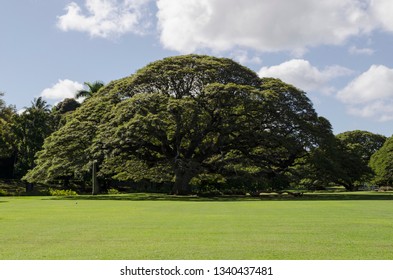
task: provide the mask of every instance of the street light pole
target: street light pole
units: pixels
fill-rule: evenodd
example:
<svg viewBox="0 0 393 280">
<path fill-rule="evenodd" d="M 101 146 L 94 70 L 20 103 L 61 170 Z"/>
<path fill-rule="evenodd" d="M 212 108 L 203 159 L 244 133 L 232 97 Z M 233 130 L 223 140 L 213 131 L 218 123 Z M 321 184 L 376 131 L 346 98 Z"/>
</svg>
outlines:
<svg viewBox="0 0 393 280">
<path fill-rule="evenodd" d="M 97 161 L 95 160 L 93 161 L 92 170 L 92 195 L 97 195 L 99 192 L 99 186 L 97 178 Z"/>
</svg>

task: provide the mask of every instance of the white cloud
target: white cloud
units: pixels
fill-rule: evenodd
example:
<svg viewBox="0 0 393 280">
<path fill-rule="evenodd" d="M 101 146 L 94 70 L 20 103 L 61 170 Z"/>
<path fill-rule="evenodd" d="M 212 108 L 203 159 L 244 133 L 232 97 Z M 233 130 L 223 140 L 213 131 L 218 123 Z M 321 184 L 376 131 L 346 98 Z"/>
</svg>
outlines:
<svg viewBox="0 0 393 280">
<path fill-rule="evenodd" d="M 19 115 L 21 115 L 28 109 L 25 108 L 23 108 L 17 111 L 18 116 Z"/>
<path fill-rule="evenodd" d="M 384 30 L 388 31 L 393 32 L 393 19 L 392 15 L 393 7 L 393 1 L 389 0 L 372 0 L 370 4 L 370 7 L 372 15 L 375 20 Z"/>
<path fill-rule="evenodd" d="M 81 84 L 77 82 L 66 79 L 64 80 L 59 80 L 56 84 L 49 88 L 47 88 L 42 91 L 40 96 L 46 99 L 56 101 L 60 101 L 66 98 L 74 98 L 77 91 L 82 89 L 84 88 L 83 84 Z"/>
<path fill-rule="evenodd" d="M 371 55 L 375 53 L 375 51 L 373 49 L 369 48 L 359 48 L 355 46 L 351 46 L 348 51 L 349 51 L 350 54 L 355 55 Z"/>
<path fill-rule="evenodd" d="M 239 47 L 252 48 L 259 51 L 269 51 L 294 50 L 298 53 L 302 53 L 309 47 L 324 44 L 331 44 L 335 45 L 343 43 L 350 37 L 370 31 L 373 26 L 368 10 L 368 5 L 363 4 L 369 0 L 332 0 L 326 1 L 304 0 L 291 1 L 283 0 L 192 0 L 183 1 L 175 0 L 157 0 L 158 12 L 158 23 L 161 34 L 161 42 L 166 48 L 183 52 L 192 52 L 199 49 L 211 49 L 215 51 L 225 51 Z"/>
<path fill-rule="evenodd" d="M 329 84 L 330 81 L 338 77 L 350 75 L 352 71 L 346 68 L 339 66 L 330 66 L 322 70 L 310 64 L 310 62 L 302 59 L 294 59 L 275 66 L 267 67 L 263 67 L 258 73 L 260 77 L 271 77 L 278 78 L 285 82 L 293 85 L 305 91 L 317 91 L 325 93 L 329 93 L 334 89 Z"/>
<path fill-rule="evenodd" d="M 143 34 L 153 21 L 150 3 L 157 2 L 157 26 L 161 42 L 165 48 L 185 53 L 207 50 L 215 52 L 230 51 L 241 49 L 253 49 L 261 52 L 288 51 L 297 57 L 301 57 L 310 48 L 320 45 L 338 45 L 346 43 L 349 38 L 369 33 L 377 29 L 393 32 L 393 18 L 391 14 L 393 4 L 392 0 L 326 0 L 322 1 L 308 0 L 289 1 L 285 0 L 175 0 L 84 0 L 83 6 L 75 1 L 67 4 L 65 14 L 58 17 L 57 26 L 64 31 L 73 31 L 85 32 L 94 37 L 111 38 L 121 36 L 127 33 Z"/>
<path fill-rule="evenodd" d="M 348 105 L 348 112 L 353 115 L 375 119 L 382 121 L 393 120 L 393 69 L 387 67 L 382 65 L 372 65 L 368 70 L 360 75 L 348 84 L 345 88 L 338 92 L 337 96 L 339 100 Z"/>
<path fill-rule="evenodd" d="M 384 101 L 376 101 L 368 104 L 364 104 L 362 107 L 350 106 L 348 108 L 348 113 L 352 115 L 361 117 L 366 118 L 375 119 L 381 122 L 389 121 L 393 120 L 393 109 L 392 105 L 393 102 L 389 102 L 387 103 Z"/>
<path fill-rule="evenodd" d="M 233 59 L 241 64 L 260 64 L 262 63 L 262 59 L 258 56 L 250 56 L 248 52 L 244 50 L 237 50 L 233 52 L 230 55 Z"/>
<path fill-rule="evenodd" d="M 151 1 L 149 0 L 85 0 L 85 12 L 77 3 L 73 2 L 67 5 L 66 10 L 66 14 L 58 17 L 57 27 L 64 31 L 71 31 L 71 30 L 89 33 L 91 37 L 97 37 L 108 38 L 120 36 L 126 33 L 143 33 L 146 22 L 144 21 L 146 5 Z"/>
</svg>

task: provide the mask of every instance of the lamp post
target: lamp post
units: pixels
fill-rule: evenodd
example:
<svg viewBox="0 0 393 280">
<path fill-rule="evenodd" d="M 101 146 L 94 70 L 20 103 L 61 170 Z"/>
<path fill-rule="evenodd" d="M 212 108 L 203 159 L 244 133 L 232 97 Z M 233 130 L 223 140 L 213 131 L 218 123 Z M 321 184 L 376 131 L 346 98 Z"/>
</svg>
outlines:
<svg viewBox="0 0 393 280">
<path fill-rule="evenodd" d="M 94 160 L 92 166 L 92 195 L 97 195 L 99 192 L 99 186 L 97 178 L 97 162 L 98 161 Z"/>
</svg>

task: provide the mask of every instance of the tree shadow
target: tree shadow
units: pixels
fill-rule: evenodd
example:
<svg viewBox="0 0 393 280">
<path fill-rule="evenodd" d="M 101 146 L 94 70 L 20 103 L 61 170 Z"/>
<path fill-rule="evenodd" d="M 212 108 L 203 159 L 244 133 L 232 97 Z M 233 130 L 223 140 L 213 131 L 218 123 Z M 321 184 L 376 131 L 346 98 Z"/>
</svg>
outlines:
<svg viewBox="0 0 393 280">
<path fill-rule="evenodd" d="M 194 195 L 186 196 L 149 193 L 139 193 L 115 195 L 89 195 L 69 196 L 45 198 L 45 199 L 58 200 L 100 200 L 123 201 L 179 201 L 202 202 L 229 202 L 237 201 L 241 202 L 254 201 L 342 201 L 349 200 L 347 201 L 366 200 L 393 200 L 393 192 L 378 193 L 370 192 L 343 193 L 337 192 L 339 193 L 305 193 L 300 196 L 294 196 L 286 194 L 282 195 L 275 193 L 263 194 L 257 197 L 249 196 L 238 196 L 226 195 L 210 197 L 202 197 Z"/>
</svg>

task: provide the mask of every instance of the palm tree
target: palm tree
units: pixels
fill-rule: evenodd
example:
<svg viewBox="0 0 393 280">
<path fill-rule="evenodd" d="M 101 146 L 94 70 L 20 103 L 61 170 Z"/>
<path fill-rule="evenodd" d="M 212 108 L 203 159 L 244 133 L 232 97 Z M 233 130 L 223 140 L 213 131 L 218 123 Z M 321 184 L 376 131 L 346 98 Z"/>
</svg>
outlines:
<svg viewBox="0 0 393 280">
<path fill-rule="evenodd" d="M 96 81 L 92 83 L 87 82 L 83 83 L 89 88 L 87 89 L 88 90 L 84 89 L 77 91 L 76 96 L 76 98 L 82 98 L 80 97 L 88 98 L 92 96 L 100 90 L 104 85 L 105 84 L 101 81 Z"/>
<path fill-rule="evenodd" d="M 31 102 L 31 107 L 26 109 L 30 110 L 35 110 L 39 111 L 48 112 L 50 111 L 50 105 L 41 97 L 37 98 L 33 98 L 35 99 Z"/>
</svg>

